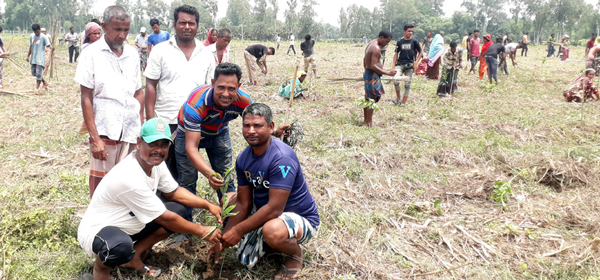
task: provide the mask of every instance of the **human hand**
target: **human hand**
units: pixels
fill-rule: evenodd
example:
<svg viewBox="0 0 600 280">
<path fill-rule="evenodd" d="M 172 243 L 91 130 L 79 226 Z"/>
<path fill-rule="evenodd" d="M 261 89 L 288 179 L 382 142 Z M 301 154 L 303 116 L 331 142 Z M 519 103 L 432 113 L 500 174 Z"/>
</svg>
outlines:
<svg viewBox="0 0 600 280">
<path fill-rule="evenodd" d="M 395 76 L 397 72 L 395 69 L 391 69 L 393 70 L 390 70 L 388 75 L 391 76 Z"/>
<path fill-rule="evenodd" d="M 222 208 L 214 204 L 210 203 L 208 207 L 208 211 L 212 214 L 217 218 L 217 223 L 222 223 L 222 219 L 220 213 L 221 215 Z"/>
<path fill-rule="evenodd" d="M 267 69 L 263 69 L 262 72 L 262 73 L 266 75 L 268 73 Z"/>
<path fill-rule="evenodd" d="M 214 173 L 212 174 L 210 174 L 208 178 L 209 182 L 209 185 L 215 190 L 219 190 L 224 184 L 223 180 L 219 179 Z"/>
<path fill-rule="evenodd" d="M 28 56 L 27 55 L 26 62 L 30 62 L 30 57 Z"/>
<path fill-rule="evenodd" d="M 92 147 L 91 146 L 92 156 L 96 159 L 98 159 L 104 161 L 107 159 L 108 153 L 106 149 L 105 145 L 102 139 L 94 140 L 92 139 L 94 138 L 90 138 Z"/>
<path fill-rule="evenodd" d="M 213 229 L 215 227 L 211 226 L 200 226 L 202 227 L 201 234 L 199 237 L 203 238 L 204 240 L 210 243 L 218 243 L 221 238 L 221 230 L 215 228 L 214 231 Z M 210 234 L 208 233 L 212 230 L 213 230 L 212 232 Z"/>
<path fill-rule="evenodd" d="M 242 234 L 237 231 L 235 227 L 231 228 L 231 229 L 224 233 L 221 239 L 222 244 L 223 248 L 227 248 L 235 245 L 240 242 L 241 238 L 242 238 Z"/>
<path fill-rule="evenodd" d="M 291 127 L 291 125 L 287 124 L 283 124 L 278 127 L 275 132 L 275 137 L 279 138 L 280 136 L 281 138 L 282 133 L 286 133 L 284 135 L 284 137 L 289 137 L 289 130 Z"/>
<path fill-rule="evenodd" d="M 219 242 L 217 242 L 213 244 L 213 246 L 209 249 L 208 253 L 207 251 L 206 263 L 209 263 L 212 255 L 214 254 L 214 262 L 216 265 L 219 261 L 221 252 L 222 252 L 223 248 L 222 244 Z"/>
</svg>

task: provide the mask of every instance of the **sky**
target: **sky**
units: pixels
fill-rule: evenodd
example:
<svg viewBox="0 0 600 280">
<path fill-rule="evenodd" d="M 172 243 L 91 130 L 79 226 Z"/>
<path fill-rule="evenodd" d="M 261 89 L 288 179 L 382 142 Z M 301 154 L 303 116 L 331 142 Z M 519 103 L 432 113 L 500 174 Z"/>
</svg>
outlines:
<svg viewBox="0 0 600 280">
<path fill-rule="evenodd" d="M 360 6 L 363 6 L 371 10 L 375 7 L 371 3 L 376 3 L 379 7 L 379 1 L 375 0 L 326 0 L 321 2 L 313 8 L 317 14 L 315 20 L 319 22 L 331 24 L 335 26 L 339 26 L 338 20 L 339 18 L 339 12 L 342 7 L 347 7 L 353 4 Z M 445 17 L 450 17 L 456 10 L 460 9 L 461 0 L 445 0 L 444 6 L 446 13 Z M 94 7 L 94 13 L 99 14 L 108 6 L 114 4 L 115 0 L 96 0 Z M 218 0 L 218 11 L 217 18 L 225 17 L 228 0 Z M 283 21 L 284 17 L 283 13 L 287 7 L 286 0 L 278 0 L 279 11 L 278 18 Z M 170 3 L 173 0 L 165 0 Z M 250 0 L 251 5 L 254 1 Z"/>
</svg>

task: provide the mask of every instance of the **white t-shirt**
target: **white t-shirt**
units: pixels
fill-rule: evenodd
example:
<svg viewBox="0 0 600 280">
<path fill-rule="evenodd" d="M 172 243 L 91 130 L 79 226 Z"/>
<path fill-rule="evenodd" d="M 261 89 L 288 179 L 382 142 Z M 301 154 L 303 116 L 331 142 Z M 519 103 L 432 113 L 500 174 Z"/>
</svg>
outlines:
<svg viewBox="0 0 600 280">
<path fill-rule="evenodd" d="M 289 41 L 290 39 L 290 45 L 294 45 L 295 40 L 295 36 L 293 35 L 294 34 L 290 35 Z"/>
<path fill-rule="evenodd" d="M 143 76 L 153 80 L 158 80 L 158 86 L 155 107 L 155 114 L 170 124 L 177 124 L 177 117 L 180 109 L 193 89 L 201 85 L 210 84 L 211 80 L 214 76 L 215 66 L 215 61 L 211 52 L 201 51 L 205 48 L 200 41 L 195 39 L 196 46 L 189 60 L 187 60 L 182 50 L 177 46 L 176 35 L 166 41 L 153 47 L 149 57 L 147 66 Z"/>
<path fill-rule="evenodd" d="M 166 211 L 166 207 L 156 194 L 157 189 L 165 193 L 176 191 L 178 185 L 173 178 L 164 162 L 152 168 L 151 176 L 148 177 L 132 153 L 114 167 L 103 179 L 95 191 L 90 203 L 78 228 L 78 240 L 81 246 L 91 258 L 94 255 L 92 249 L 93 240 L 99 231 L 108 226 L 115 226 L 130 236 L 140 232 L 148 223 L 154 220 Z"/>
<path fill-rule="evenodd" d="M 505 52 L 508 54 L 512 52 L 516 51 L 516 49 L 518 45 L 518 43 L 510 43 L 506 45 L 505 46 Z"/>
<path fill-rule="evenodd" d="M 280 43 L 280 39 L 281 39 L 278 35 L 276 38 L 276 42 L 279 44 Z"/>
<path fill-rule="evenodd" d="M 523 43 L 529 43 L 528 38 L 527 34 L 526 36 L 525 34 L 523 37 Z"/>
</svg>

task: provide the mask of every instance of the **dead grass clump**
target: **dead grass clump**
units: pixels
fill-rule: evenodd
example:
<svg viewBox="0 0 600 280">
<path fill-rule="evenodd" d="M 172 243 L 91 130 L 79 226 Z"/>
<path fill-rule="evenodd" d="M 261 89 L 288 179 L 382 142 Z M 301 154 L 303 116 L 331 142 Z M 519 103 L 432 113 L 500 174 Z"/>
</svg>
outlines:
<svg viewBox="0 0 600 280">
<path fill-rule="evenodd" d="M 536 170 L 535 174 L 539 183 L 555 188 L 559 192 L 561 192 L 563 188 L 573 188 L 590 186 L 592 182 L 598 182 L 598 176 L 590 169 L 579 162 L 572 160 L 555 161 L 549 160 L 544 160 L 544 161 L 533 166 L 532 170 Z"/>
<path fill-rule="evenodd" d="M 479 161 L 477 158 L 471 157 L 464 153 L 464 151 L 453 148 L 444 148 L 433 155 L 434 161 L 439 164 L 455 166 L 455 167 L 474 168 L 476 167 L 476 163 Z"/>
</svg>

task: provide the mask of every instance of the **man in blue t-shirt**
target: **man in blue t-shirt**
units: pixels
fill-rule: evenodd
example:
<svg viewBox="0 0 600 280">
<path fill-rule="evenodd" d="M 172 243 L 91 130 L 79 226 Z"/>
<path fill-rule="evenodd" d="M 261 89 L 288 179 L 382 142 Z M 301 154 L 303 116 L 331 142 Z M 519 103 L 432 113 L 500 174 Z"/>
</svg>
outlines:
<svg viewBox="0 0 600 280">
<path fill-rule="evenodd" d="M 234 212 L 239 211 L 239 214 L 230 218 L 225 228 L 221 244 L 216 244 L 208 253 L 216 253 L 215 261 L 222 249 L 238 244 L 237 256 L 240 262 L 251 268 L 265 252 L 267 246 L 274 251 L 289 256 L 280 271 L 275 275 L 275 279 L 292 279 L 302 270 L 302 251 L 299 246 L 317 235 L 320 223 L 317 207 L 304 178 L 300 163 L 293 149 L 276 138 L 271 137 L 275 127 L 273 122 L 271 109 L 265 104 L 255 103 L 248 106 L 242 113 L 243 135 L 249 146 L 239 154 L 236 164 L 236 172 L 238 180 L 238 195 Z"/>
<path fill-rule="evenodd" d="M 409 95 L 412 77 L 414 70 L 418 64 L 423 54 L 420 46 L 417 40 L 413 39 L 412 36 L 414 28 L 414 25 L 410 24 L 406 24 L 404 27 L 404 37 L 397 42 L 394 58 L 394 64 L 397 72 L 395 78 L 402 76 L 408 76 L 409 80 L 405 81 L 404 88 L 404 94 L 402 99 L 400 99 L 400 81 L 394 81 L 394 85 L 397 97 L 398 98 L 392 102 L 401 106 L 405 106 L 407 100 Z"/>
<path fill-rule="evenodd" d="M 30 46 L 26 60 L 28 62 L 31 64 L 31 71 L 32 75 L 36 77 L 36 89 L 39 89 L 41 83 L 43 83 L 43 88 L 47 88 L 48 84 L 43 78 L 43 71 L 45 64 L 45 49 L 48 48 L 52 50 L 54 49 L 47 37 L 41 33 L 41 28 L 39 24 L 33 24 L 32 29 L 34 33 L 30 35 L 30 39 L 29 44 Z"/>
<path fill-rule="evenodd" d="M 169 32 L 160 30 L 160 24 L 158 20 L 159 19 L 154 18 L 150 20 L 150 24 L 153 31 L 153 33 L 149 35 L 147 40 L 148 52 L 148 57 L 149 57 L 152 47 L 162 42 L 169 40 L 171 36 Z"/>
</svg>

